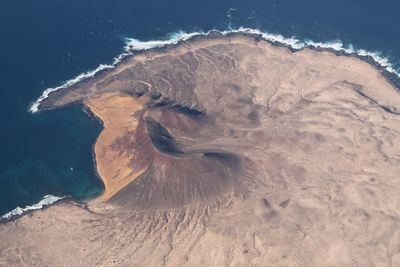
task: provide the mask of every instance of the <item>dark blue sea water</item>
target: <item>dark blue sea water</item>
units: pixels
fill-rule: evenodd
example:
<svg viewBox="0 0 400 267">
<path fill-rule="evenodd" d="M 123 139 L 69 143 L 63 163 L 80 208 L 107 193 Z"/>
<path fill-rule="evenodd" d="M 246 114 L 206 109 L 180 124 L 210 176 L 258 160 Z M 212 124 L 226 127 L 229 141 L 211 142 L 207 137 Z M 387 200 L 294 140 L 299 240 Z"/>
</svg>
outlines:
<svg viewBox="0 0 400 267">
<path fill-rule="evenodd" d="M 94 197 L 102 192 L 102 185 L 95 175 L 92 158 L 92 147 L 101 128 L 99 123 L 85 114 L 79 105 L 59 110 L 32 114 L 27 111 L 29 106 L 46 88 L 56 86 L 84 71 L 95 68 L 98 64 L 112 62 L 113 57 L 121 53 L 124 45 L 124 38 L 131 37 L 144 40 L 165 38 L 169 33 L 181 30 L 188 32 L 244 26 L 274 33 L 322 42 L 340 40 L 345 44 L 373 51 L 379 51 L 391 61 L 395 68 L 400 68 L 400 0 L 337 0 L 333 1 L 289 0 L 272 1 L 266 0 L 219 0 L 185 0 L 148 0 L 144 1 L 124 0 L 39 0 L 1 0 L 0 5 L 0 187 L 0 215 L 20 206 L 32 205 L 48 194 L 57 195 L 69 195 L 81 200 Z"/>
</svg>

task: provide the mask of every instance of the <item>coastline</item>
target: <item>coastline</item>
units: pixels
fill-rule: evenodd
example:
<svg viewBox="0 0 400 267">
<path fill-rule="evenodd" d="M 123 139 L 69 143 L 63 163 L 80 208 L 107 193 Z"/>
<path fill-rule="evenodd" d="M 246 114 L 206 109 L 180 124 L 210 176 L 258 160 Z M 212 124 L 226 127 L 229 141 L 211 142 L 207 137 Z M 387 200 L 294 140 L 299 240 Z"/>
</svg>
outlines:
<svg viewBox="0 0 400 267">
<path fill-rule="evenodd" d="M 400 256 L 396 247 L 400 220 L 396 203 L 400 202 L 398 171 L 400 136 L 400 93 L 373 65 L 350 56 L 338 56 L 330 52 L 305 49 L 298 52 L 241 34 L 225 36 L 216 33 L 206 37 L 193 37 L 194 41 L 163 47 L 167 52 L 141 52 L 139 56 L 126 58 L 124 64 L 53 95 L 42 106 L 55 109 L 79 101 L 87 115 L 101 121 L 103 131 L 91 137 L 97 140 L 92 150 L 93 158 L 85 163 L 95 167 L 98 177 L 104 181 L 106 191 L 102 196 L 80 206 L 72 202 L 54 205 L 1 227 L 0 238 L 5 241 L 0 248 L 0 257 L 7 266 L 19 259 L 41 259 L 40 265 L 127 265 L 152 266 L 253 264 L 255 259 L 260 263 L 296 265 L 313 263 L 348 265 L 355 260 L 362 266 L 370 262 L 391 263 L 394 255 Z M 381 250 L 376 250 L 376 244 L 384 244 Z M 208 259 L 210 253 L 217 256 Z"/>
<path fill-rule="evenodd" d="M 391 65 L 387 59 L 381 57 L 376 53 L 361 49 L 356 50 L 343 47 L 342 43 L 303 41 L 295 37 L 287 38 L 277 34 L 272 34 L 255 29 L 245 28 L 240 27 L 239 29 L 222 31 L 216 30 L 211 30 L 207 32 L 200 32 L 186 33 L 180 32 L 174 37 L 168 40 L 144 41 L 143 42 L 136 39 L 127 39 L 127 43 L 124 48 L 124 52 L 114 58 L 112 63 L 108 65 L 101 64 L 94 70 L 82 73 L 71 79 L 61 85 L 54 88 L 49 88 L 43 91 L 42 95 L 29 107 L 29 111 L 32 113 L 50 109 L 42 106 L 42 102 L 52 94 L 65 90 L 70 90 L 91 78 L 95 78 L 101 75 L 106 74 L 133 57 L 152 52 L 167 52 L 184 44 L 189 41 L 195 41 L 201 39 L 230 38 L 230 37 L 241 36 L 252 38 L 257 42 L 264 41 L 276 47 L 283 47 L 294 53 L 307 49 L 319 52 L 328 52 L 338 56 L 346 56 L 356 58 L 371 65 L 379 71 L 385 79 L 400 92 L 400 75 Z M 131 42 L 140 42 L 141 46 L 137 47 L 133 44 L 128 43 Z"/>
<path fill-rule="evenodd" d="M 88 207 L 89 202 L 99 199 L 103 195 L 104 191 L 104 182 L 97 170 L 97 166 L 95 154 L 95 145 L 97 141 L 98 135 L 92 146 L 91 151 L 92 162 L 94 170 L 94 174 L 96 178 L 100 183 L 102 187 L 102 191 L 99 195 L 83 200 L 79 200 L 69 195 L 65 196 L 52 196 L 60 199 L 53 202 L 44 205 L 40 208 L 30 208 L 36 206 L 48 196 L 45 196 L 38 202 L 23 208 L 18 207 L 4 214 L 0 214 L 0 224 L 5 224 L 17 220 L 23 216 L 28 215 L 38 210 L 44 210 L 52 206 L 61 205 L 67 203 L 72 203 L 83 207 L 90 212 L 94 212 Z M 97 121 L 102 127 L 101 131 L 105 130 L 104 129 L 104 125 L 101 119 L 98 117 L 88 108 L 85 105 L 78 102 L 74 102 L 65 106 L 80 105 L 83 112 L 87 114 L 88 117 Z M 12 214 L 10 213 L 14 213 L 17 209 L 28 209 L 18 213 Z M 9 217 L 6 217 L 8 214 L 11 214 Z"/>
<path fill-rule="evenodd" d="M 115 58 L 112 65 L 101 65 L 93 71 L 78 75 L 69 81 L 78 81 L 71 84 L 66 83 L 53 89 L 57 90 L 49 91 L 45 90 L 43 94 L 30 108 L 37 104 L 37 111 L 31 111 L 32 113 L 48 109 L 41 107 L 42 102 L 52 94 L 63 91 L 72 90 L 74 87 L 86 82 L 87 79 L 94 78 L 100 75 L 106 74 L 118 66 L 123 64 L 131 58 L 142 54 L 154 52 L 167 52 L 184 44 L 189 41 L 194 41 L 206 39 L 227 38 L 238 36 L 243 36 L 251 38 L 258 42 L 265 42 L 277 47 L 283 47 L 294 53 L 307 49 L 319 52 L 328 52 L 338 56 L 344 56 L 356 58 L 371 65 L 378 70 L 393 87 L 400 91 L 400 77 L 395 73 L 389 71 L 385 66 L 381 64 L 371 55 L 361 55 L 354 52 L 350 53 L 343 50 L 338 50 L 331 47 L 321 47 L 310 44 L 306 44 L 301 47 L 292 44 L 298 39 L 286 39 L 291 41 L 292 45 L 287 41 L 285 42 L 285 37 L 280 37 L 283 41 L 279 41 L 265 38 L 262 33 L 248 32 L 249 29 L 240 29 L 229 31 L 218 31 L 212 30 L 205 33 L 187 34 L 188 38 L 183 37 L 170 43 L 167 41 L 162 41 L 162 45 L 156 44 L 155 47 L 138 49 L 134 48 L 130 50 L 126 46 L 126 51 Z M 93 163 L 96 177 L 101 181 L 104 187 L 104 181 L 98 171 L 98 165 L 96 159 L 95 147 L 99 137 L 97 137 L 92 147 L 92 151 Z M 90 117 L 94 118 L 101 123 L 103 130 L 105 129 L 103 121 L 84 105 L 82 108 Z M 20 215 L 13 216 L 5 221 L 11 221 L 31 212 L 35 210 L 30 210 Z M 56 205 L 59 203 L 64 203 L 63 199 L 49 205 L 44 206 L 43 209 L 51 205 Z M 79 203 L 78 201 L 70 197 L 64 199 Z M 78 101 L 67 104 L 63 107 L 79 103 Z M 94 198 L 98 200 L 105 192 Z M 0 223 L 5 222 L 1 219 Z M 84 77 L 80 81 L 80 77 Z M 42 98 L 44 94 L 46 97 Z"/>
<path fill-rule="evenodd" d="M 94 170 L 94 174 L 96 178 L 100 181 L 102 186 L 103 192 L 97 196 L 91 199 L 92 200 L 98 199 L 99 198 L 104 194 L 105 188 L 105 184 L 98 171 L 96 159 L 95 148 L 95 146 L 97 142 L 100 135 L 99 133 L 92 145 L 91 152 L 92 162 Z M 95 120 L 100 124 L 102 128 L 100 132 L 101 133 L 104 129 L 104 124 L 102 120 L 86 106 L 87 105 L 82 104 L 82 109 L 89 117 L 94 119 Z M 89 200 L 84 203 L 88 203 Z"/>
<path fill-rule="evenodd" d="M 130 96 L 122 96 L 117 93 L 112 94 L 106 94 L 100 97 L 86 101 L 84 103 L 85 108 L 90 111 L 90 114 L 100 120 L 103 128 L 96 140 L 93 146 L 92 154 L 97 177 L 101 180 L 105 190 L 96 199 L 100 197 L 102 200 L 107 201 L 115 194 L 143 172 L 133 170 L 129 167 L 130 163 L 129 153 L 123 156 L 119 154 L 115 154 L 112 145 L 115 141 L 122 137 L 120 132 L 129 131 L 135 131 L 138 122 L 128 114 L 134 113 L 142 109 L 146 102 L 143 98 L 139 99 L 135 99 Z M 117 103 L 122 112 L 115 114 L 113 111 L 109 112 L 108 105 Z M 135 173 L 135 177 L 127 180 L 128 174 Z M 112 119 L 110 118 L 115 116 L 119 119 Z"/>
<path fill-rule="evenodd" d="M 70 196 L 59 197 L 50 195 L 45 195 L 39 202 L 29 206 L 27 206 L 23 208 L 18 207 L 11 211 L 5 214 L 1 215 L 0 220 L 0 224 L 5 224 L 11 222 L 20 218 L 23 216 L 28 215 L 38 210 L 44 210 L 52 206 L 57 205 L 64 203 L 73 202 L 79 204 L 79 201 L 78 201 L 74 199 Z M 50 198 L 54 198 L 54 201 L 53 201 L 49 203 L 41 203 L 50 197 Z"/>
</svg>

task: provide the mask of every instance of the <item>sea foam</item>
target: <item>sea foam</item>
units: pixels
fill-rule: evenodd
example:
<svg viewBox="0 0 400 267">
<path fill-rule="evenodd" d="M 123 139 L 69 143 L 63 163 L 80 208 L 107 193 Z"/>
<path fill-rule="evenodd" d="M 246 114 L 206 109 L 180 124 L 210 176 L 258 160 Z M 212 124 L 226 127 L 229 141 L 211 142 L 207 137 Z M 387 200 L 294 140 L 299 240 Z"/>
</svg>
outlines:
<svg viewBox="0 0 400 267">
<path fill-rule="evenodd" d="M 283 35 L 266 32 L 256 29 L 241 27 L 236 29 L 231 29 L 223 31 L 213 30 L 206 32 L 201 31 L 188 33 L 181 31 L 175 33 L 169 34 L 167 39 L 161 40 L 156 40 L 142 41 L 132 38 L 126 38 L 126 44 L 124 48 L 124 52 L 115 58 L 111 64 L 107 65 L 101 64 L 96 69 L 80 74 L 74 78 L 69 80 L 57 87 L 46 89 L 38 99 L 30 106 L 29 111 L 35 113 L 39 111 L 39 107 L 41 102 L 48 97 L 51 92 L 66 88 L 86 79 L 94 76 L 99 72 L 106 69 L 113 69 L 124 57 L 131 55 L 136 51 L 140 51 L 163 47 L 167 45 L 180 43 L 179 42 L 188 40 L 195 36 L 204 36 L 209 34 L 212 32 L 218 32 L 224 35 L 235 33 L 257 34 L 267 41 L 282 44 L 296 50 L 299 50 L 308 47 L 313 47 L 317 48 L 330 49 L 347 54 L 356 54 L 365 57 L 370 57 L 379 65 L 384 68 L 389 72 L 400 78 L 400 72 L 394 68 L 389 59 L 385 57 L 379 52 L 373 52 L 362 49 L 356 49 L 351 45 L 345 46 L 341 41 L 319 42 L 315 42 L 311 40 L 302 40 L 296 37 L 284 37 Z"/>
<path fill-rule="evenodd" d="M 54 203 L 60 200 L 65 198 L 66 197 L 61 197 L 50 195 L 46 195 L 37 203 L 30 206 L 27 206 L 23 208 L 19 207 L 18 207 L 11 211 L 5 214 L 0 217 L 0 221 L 9 219 L 15 216 L 21 215 L 26 212 L 28 211 L 41 209 L 44 207 Z"/>
<path fill-rule="evenodd" d="M 39 111 L 39 106 L 42 101 L 48 97 L 50 93 L 58 90 L 66 88 L 88 78 L 95 76 L 95 74 L 101 71 L 114 68 L 124 57 L 130 54 L 131 53 L 123 53 L 113 59 L 113 63 L 108 65 L 106 64 L 100 64 L 96 69 L 82 73 L 75 77 L 65 82 L 61 85 L 53 88 L 47 88 L 47 89 L 43 91 L 42 95 L 30 106 L 29 111 L 33 113 L 35 113 Z"/>
<path fill-rule="evenodd" d="M 267 41 L 284 45 L 296 50 L 299 50 L 308 47 L 320 48 L 325 49 L 330 49 L 347 54 L 356 54 L 365 57 L 370 57 L 379 65 L 384 68 L 389 72 L 400 78 L 400 72 L 394 68 L 389 59 L 385 57 L 379 52 L 374 52 L 363 49 L 356 49 L 351 45 L 345 46 L 340 40 L 324 42 L 317 42 L 305 39 L 302 40 L 296 37 L 286 37 L 282 35 L 266 32 L 256 29 L 242 27 L 235 29 L 231 29 L 223 31 L 213 30 L 206 32 L 201 31 L 188 33 L 181 31 L 176 32 L 168 35 L 166 39 L 160 40 L 155 40 L 143 41 L 132 38 L 126 38 L 126 42 L 123 53 L 113 59 L 112 64 L 101 64 L 96 69 L 82 73 L 58 86 L 53 88 L 47 88 L 37 100 L 30 106 L 29 111 L 35 113 L 39 111 L 39 107 L 41 102 L 48 97 L 51 92 L 66 88 L 86 79 L 94 76 L 99 72 L 108 69 L 112 69 L 126 57 L 133 54 L 136 51 L 141 51 L 156 48 L 161 48 L 167 45 L 176 44 L 182 41 L 186 41 L 196 36 L 204 36 L 214 32 L 218 32 L 224 35 L 235 33 L 257 34 Z M 63 199 L 62 197 L 47 195 L 39 203 L 23 208 L 18 207 L 10 212 L 0 217 L 0 219 L 8 219 L 16 215 L 20 215 L 27 211 L 39 209 Z"/>
<path fill-rule="evenodd" d="M 126 38 L 126 44 L 124 48 L 125 52 L 136 51 L 147 50 L 155 48 L 159 48 L 172 44 L 176 44 L 182 41 L 186 41 L 195 36 L 208 34 L 209 33 L 200 32 L 196 32 L 188 33 L 181 31 L 177 31 L 179 32 L 173 33 L 168 35 L 169 38 L 165 40 L 157 40 L 141 41 L 137 39 L 131 38 Z"/>
</svg>

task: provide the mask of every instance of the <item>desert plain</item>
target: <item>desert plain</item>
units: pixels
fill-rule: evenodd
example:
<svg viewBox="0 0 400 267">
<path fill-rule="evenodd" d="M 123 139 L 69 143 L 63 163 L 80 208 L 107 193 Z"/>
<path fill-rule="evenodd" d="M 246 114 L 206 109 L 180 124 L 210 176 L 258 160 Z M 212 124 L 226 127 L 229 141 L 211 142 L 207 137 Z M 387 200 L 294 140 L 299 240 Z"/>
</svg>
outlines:
<svg viewBox="0 0 400 267">
<path fill-rule="evenodd" d="M 114 68 L 67 88 L 52 93 L 41 104 L 40 109 L 66 108 L 71 104 L 81 104 L 102 122 L 104 128 L 94 145 L 96 169 L 105 186 L 103 196 L 85 203 L 69 200 L 0 224 L 0 266 L 400 266 L 400 89 L 386 78 L 384 71 L 353 55 L 342 55 L 329 51 L 306 48 L 297 51 L 264 41 L 256 36 L 241 34 L 224 35 L 213 34 L 193 38 L 165 48 L 146 51 L 127 57 Z"/>
</svg>

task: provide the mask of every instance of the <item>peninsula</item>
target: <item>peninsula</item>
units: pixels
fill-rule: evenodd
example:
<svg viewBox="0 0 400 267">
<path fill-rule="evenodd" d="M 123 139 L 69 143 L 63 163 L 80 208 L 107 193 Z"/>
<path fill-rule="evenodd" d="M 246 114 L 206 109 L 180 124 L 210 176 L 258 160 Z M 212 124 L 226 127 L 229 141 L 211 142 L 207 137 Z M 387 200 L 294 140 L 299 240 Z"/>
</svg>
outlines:
<svg viewBox="0 0 400 267">
<path fill-rule="evenodd" d="M 39 104 L 41 110 L 60 108 L 71 104 L 80 103 L 102 121 L 104 128 L 94 146 L 96 169 L 105 186 L 103 197 L 83 204 L 68 200 L 0 225 L 0 266 L 177 266 L 365 266 L 372 265 L 400 266 L 400 94 L 390 75 L 378 67 L 353 55 L 342 55 L 329 50 L 307 48 L 296 50 L 263 40 L 260 36 L 240 33 L 224 35 L 212 33 L 162 48 L 139 52 L 125 58 L 112 69 L 108 69 L 69 87 L 53 92 Z"/>
</svg>

